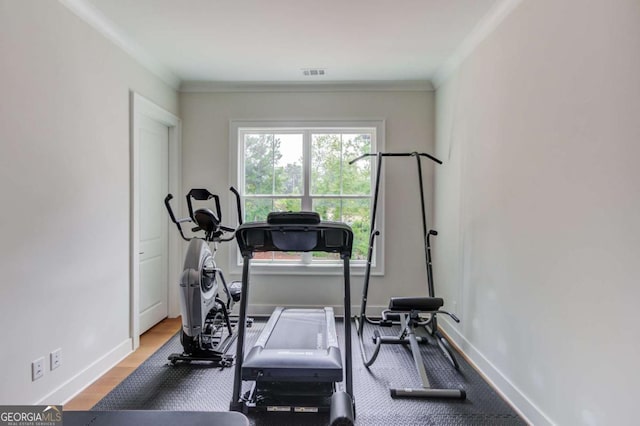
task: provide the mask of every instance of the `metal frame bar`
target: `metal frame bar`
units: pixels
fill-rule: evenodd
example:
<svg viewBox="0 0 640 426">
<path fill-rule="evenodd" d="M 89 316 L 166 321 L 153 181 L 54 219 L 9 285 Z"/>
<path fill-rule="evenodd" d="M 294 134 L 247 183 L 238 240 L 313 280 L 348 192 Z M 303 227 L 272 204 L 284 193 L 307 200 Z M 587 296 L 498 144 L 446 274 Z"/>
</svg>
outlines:
<svg viewBox="0 0 640 426">
<path fill-rule="evenodd" d="M 437 231 L 428 231 L 426 220 L 426 211 L 424 195 L 424 188 L 422 180 L 422 171 L 421 158 L 427 158 L 438 164 L 442 164 L 442 161 L 431 155 L 426 153 L 420 153 L 415 152 L 402 152 L 398 153 L 390 152 L 365 153 L 349 162 L 351 164 L 368 157 L 377 157 L 376 174 L 376 182 L 374 192 L 373 204 L 370 226 L 370 235 L 362 299 L 360 310 L 360 316 L 356 318 L 356 327 L 359 335 L 361 336 L 365 322 L 375 325 L 380 325 L 380 321 L 369 318 L 366 313 L 372 259 L 375 243 L 375 239 L 380 233 L 375 228 L 382 162 L 382 157 L 415 157 L 417 166 L 420 194 L 425 256 L 425 261 L 427 272 L 427 288 L 429 297 L 434 297 L 435 292 L 434 289 L 429 235 L 437 235 Z M 437 327 L 436 321 L 433 321 L 434 331 Z"/>
<path fill-rule="evenodd" d="M 416 369 L 421 377 L 422 388 L 390 388 L 391 397 L 431 398 L 466 399 L 466 392 L 461 389 L 440 389 L 432 388 L 426 370 L 419 346 L 418 338 L 415 333 L 413 321 L 410 318 L 411 313 L 403 313 L 401 316 L 401 321 L 403 332 L 406 331 L 406 337 L 402 340 L 408 340 L 411 348 L 412 355 Z"/>
<path fill-rule="evenodd" d="M 249 271 L 250 261 L 252 257 L 250 253 L 243 254 L 242 295 L 240 305 L 239 316 L 237 325 L 238 329 L 237 346 L 235 358 L 235 367 L 234 382 L 230 407 L 230 411 L 243 411 L 243 404 L 240 399 L 240 395 L 242 386 L 242 379 L 241 375 L 244 356 L 244 346 L 246 327 L 247 305 L 249 293 Z"/>
</svg>

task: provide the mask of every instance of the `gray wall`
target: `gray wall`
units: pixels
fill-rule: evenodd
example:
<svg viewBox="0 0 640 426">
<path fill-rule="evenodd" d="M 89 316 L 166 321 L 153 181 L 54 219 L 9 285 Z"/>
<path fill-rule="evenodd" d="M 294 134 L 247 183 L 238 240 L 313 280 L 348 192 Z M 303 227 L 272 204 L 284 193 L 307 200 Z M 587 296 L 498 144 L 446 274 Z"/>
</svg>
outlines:
<svg viewBox="0 0 640 426">
<path fill-rule="evenodd" d="M 390 92 L 382 91 L 372 92 L 291 92 L 269 93 L 181 93 L 180 106 L 183 117 L 183 188 L 186 192 L 191 187 L 204 186 L 222 194 L 227 194 L 229 185 L 229 120 L 303 120 L 386 119 L 386 151 L 434 151 L 434 93 L 425 91 Z M 375 311 L 387 304 L 389 296 L 414 294 L 426 291 L 425 272 L 420 232 L 418 184 L 413 160 L 387 162 L 386 175 L 386 206 L 385 277 L 374 277 L 371 284 L 370 305 Z M 250 301 L 254 313 L 269 313 L 276 305 L 313 306 L 327 305 L 339 307 L 342 303 L 342 285 L 340 276 L 276 276 L 254 275 Z M 359 306 L 363 276 L 353 276 L 353 303 Z M 218 264 L 226 268 L 228 264 L 227 245 L 221 248 Z M 425 182 L 432 182 L 433 167 L 425 165 Z M 427 185 L 429 199 L 431 199 L 431 186 Z"/>
<path fill-rule="evenodd" d="M 640 2 L 633 0 L 599 2 L 538 0 L 524 1 L 472 54 L 437 92 L 437 154 L 448 162 L 436 171 L 436 225 L 441 234 L 436 241 L 435 262 L 438 291 L 455 306 L 463 324 L 447 328 L 466 352 L 534 424 L 591 425 L 634 424 L 639 372 L 636 366 L 640 343 L 637 301 L 640 296 L 637 267 L 640 256 L 640 167 Z"/>
<path fill-rule="evenodd" d="M 56 1 L 2 1 L 0 6 L 0 178 L 2 205 L 0 212 L 0 269 L 3 275 L 0 290 L 0 329 L 2 377 L 0 388 L 0 404 L 48 402 L 60 403 L 89 383 L 131 349 L 129 338 L 129 90 L 135 90 L 176 114 L 178 110 L 178 94 Z M 31 361 L 42 356 L 47 360 L 44 378 L 31 382 Z M 48 367 L 48 353 L 62 347 L 62 366 L 52 372 Z"/>
</svg>

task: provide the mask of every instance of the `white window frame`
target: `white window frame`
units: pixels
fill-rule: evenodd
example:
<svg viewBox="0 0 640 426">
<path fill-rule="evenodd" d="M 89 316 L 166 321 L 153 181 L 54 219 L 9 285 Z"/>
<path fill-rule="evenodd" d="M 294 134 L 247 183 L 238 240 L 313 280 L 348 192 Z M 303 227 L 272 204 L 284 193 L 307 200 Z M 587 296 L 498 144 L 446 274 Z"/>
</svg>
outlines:
<svg viewBox="0 0 640 426">
<path fill-rule="evenodd" d="M 385 121 L 381 119 L 366 120 L 289 121 L 279 120 L 230 120 L 229 129 L 229 178 L 232 185 L 244 196 L 244 175 L 241 162 L 244 155 L 241 137 L 241 131 L 272 131 L 276 133 L 307 132 L 311 129 L 329 133 L 334 132 L 344 133 L 351 129 L 373 128 L 376 140 L 372 140 L 372 150 L 377 151 L 384 151 L 385 139 Z M 288 262 L 284 261 L 272 262 L 251 261 L 252 274 L 273 275 L 343 275 L 342 261 L 329 261 L 317 260 L 310 262 L 310 256 L 298 261 Z M 371 275 L 384 276 L 384 171 L 381 178 L 378 200 L 376 229 L 380 230 L 380 235 L 376 239 L 374 255 L 374 262 L 371 269 Z M 237 248 L 229 253 L 230 273 L 240 274 L 242 270 L 242 258 Z M 366 260 L 352 260 L 350 263 L 352 275 L 364 275 L 366 266 Z M 236 217 L 235 200 L 231 194 L 228 202 L 230 217 Z M 376 167 L 375 161 L 372 165 L 371 182 L 371 199 L 373 203 L 373 191 L 375 183 Z M 310 205 L 312 197 L 308 191 L 304 191 L 301 197 L 303 210 L 306 206 L 305 201 Z M 309 166 L 305 165 L 302 172 L 305 176 L 305 182 L 309 182 Z M 309 153 L 305 153 L 305 157 L 309 162 L 310 157 Z M 341 196 L 338 198 L 349 198 Z"/>
</svg>

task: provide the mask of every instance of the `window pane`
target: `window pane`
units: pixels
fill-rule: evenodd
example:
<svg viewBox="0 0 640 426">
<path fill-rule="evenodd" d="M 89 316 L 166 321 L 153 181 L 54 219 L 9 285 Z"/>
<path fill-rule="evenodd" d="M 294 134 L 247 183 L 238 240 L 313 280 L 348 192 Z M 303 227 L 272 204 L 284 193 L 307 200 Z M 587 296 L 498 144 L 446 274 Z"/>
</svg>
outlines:
<svg viewBox="0 0 640 426">
<path fill-rule="evenodd" d="M 341 221 L 341 200 L 338 198 L 333 198 L 331 199 L 314 199 L 312 202 L 313 210 L 319 213 L 321 220 L 326 221 Z M 314 252 L 311 257 L 316 260 L 337 260 L 340 258 L 338 253 L 334 253 Z"/>
<path fill-rule="evenodd" d="M 301 208 L 301 199 L 276 199 L 266 198 L 253 199 L 249 198 L 245 200 L 245 210 L 244 214 L 246 222 L 257 221 L 266 221 L 269 213 L 273 211 L 299 211 Z M 294 252 L 258 252 L 254 254 L 254 260 L 300 260 L 302 255 Z"/>
<path fill-rule="evenodd" d="M 273 211 L 301 211 L 301 199 L 273 199 Z M 285 261 L 300 261 L 302 258 L 302 253 L 298 252 L 286 252 L 274 251 L 276 252 L 271 252 L 274 260 Z"/>
<path fill-rule="evenodd" d="M 303 192 L 303 134 L 274 134 L 274 157 L 275 167 L 274 194 L 293 195 L 301 195 Z"/>
<path fill-rule="evenodd" d="M 347 163 L 357 157 L 365 153 L 369 153 L 371 148 L 371 136 L 368 134 L 343 134 L 342 137 L 343 168 L 342 173 L 342 193 L 349 195 L 369 195 L 371 191 L 371 171 L 372 157 L 360 160 L 354 164 L 350 165 Z"/>
<path fill-rule="evenodd" d="M 341 221 L 341 200 L 338 198 L 332 198 L 330 199 L 316 199 L 312 200 L 312 207 L 313 211 L 318 212 L 322 221 Z"/>
<path fill-rule="evenodd" d="M 367 258 L 368 246 L 370 231 L 370 199 L 344 199 L 342 206 L 342 221 L 350 225 L 354 233 L 354 238 L 352 259 L 357 260 L 362 260 Z"/>
<path fill-rule="evenodd" d="M 273 200 L 269 198 L 267 199 L 256 199 L 246 198 L 244 204 L 244 212 L 245 222 L 266 221 L 268 213 L 273 210 Z"/>
<path fill-rule="evenodd" d="M 274 260 L 285 261 L 294 261 L 299 262 L 302 258 L 302 253 L 300 252 L 270 252 L 274 254 L 273 255 Z"/>
<path fill-rule="evenodd" d="M 312 258 L 314 261 L 317 260 L 327 260 L 331 261 L 340 260 L 340 254 L 338 253 L 316 252 L 312 252 Z"/>
<path fill-rule="evenodd" d="M 310 188 L 311 194 L 319 195 L 336 194 L 340 194 L 341 158 L 341 134 L 313 134 L 311 138 L 311 177 Z"/>
<path fill-rule="evenodd" d="M 273 135 L 259 134 L 245 134 L 244 143 L 245 156 L 244 179 L 245 186 L 244 191 L 245 194 L 264 194 L 268 195 L 273 193 L 274 151 L 274 140 Z"/>
<path fill-rule="evenodd" d="M 244 217 L 246 222 L 266 221 L 268 213 L 272 211 L 273 199 L 256 199 L 246 198 L 244 201 Z M 254 254 L 254 259 L 259 260 L 273 260 L 273 252 L 259 252 Z"/>
<path fill-rule="evenodd" d="M 272 261 L 273 259 L 273 253 L 275 252 L 256 252 L 255 254 L 254 252 L 253 260 L 264 261 Z"/>
<path fill-rule="evenodd" d="M 273 199 L 273 211 L 301 211 L 301 199 L 297 198 L 291 198 L 287 199 Z"/>
</svg>

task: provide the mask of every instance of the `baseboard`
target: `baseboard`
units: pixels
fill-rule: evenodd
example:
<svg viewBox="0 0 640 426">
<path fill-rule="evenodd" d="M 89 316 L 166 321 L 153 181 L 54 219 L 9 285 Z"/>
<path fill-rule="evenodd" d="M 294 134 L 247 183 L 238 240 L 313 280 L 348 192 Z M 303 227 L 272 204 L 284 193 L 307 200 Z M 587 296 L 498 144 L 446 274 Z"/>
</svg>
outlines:
<svg viewBox="0 0 640 426">
<path fill-rule="evenodd" d="M 439 317 L 438 323 L 439 327 L 444 333 L 449 341 L 453 343 L 465 358 L 494 389 L 498 393 L 501 395 L 524 420 L 533 425 L 554 425 L 554 422 L 548 417 L 516 386 L 490 361 L 470 342 L 456 329 L 448 319 Z"/>
<path fill-rule="evenodd" d="M 106 354 L 65 382 L 53 391 L 34 404 L 38 405 L 47 404 L 64 405 L 81 392 L 88 386 L 103 375 L 126 357 L 132 352 L 132 340 L 128 338 L 116 346 Z"/>
</svg>

